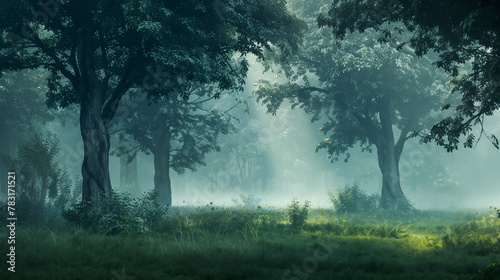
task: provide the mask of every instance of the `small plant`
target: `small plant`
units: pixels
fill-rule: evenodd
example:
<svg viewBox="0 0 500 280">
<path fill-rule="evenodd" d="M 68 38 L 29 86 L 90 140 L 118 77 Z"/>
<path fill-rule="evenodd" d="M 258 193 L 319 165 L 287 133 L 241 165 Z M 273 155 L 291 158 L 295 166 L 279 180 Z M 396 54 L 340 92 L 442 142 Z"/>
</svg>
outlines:
<svg viewBox="0 0 500 280">
<path fill-rule="evenodd" d="M 407 219 L 413 217 L 418 214 L 418 210 L 414 207 L 413 203 L 406 198 L 404 196 L 393 201 L 387 201 L 381 200 L 380 206 L 381 205 L 381 213 L 383 217 L 395 220 L 403 219 Z"/>
<path fill-rule="evenodd" d="M 500 219 L 500 209 L 499 209 L 496 207 L 489 206 L 491 207 L 489 208 L 496 212 L 497 217 Z"/>
<path fill-rule="evenodd" d="M 479 273 L 481 274 L 480 278 L 477 279 L 480 280 L 491 280 L 500 279 L 500 263 L 492 263 L 483 271 L 484 270 L 480 270 Z"/>
<path fill-rule="evenodd" d="M 163 218 L 168 210 L 168 206 L 158 203 L 158 192 L 153 191 L 146 193 L 140 198 L 133 200 L 133 206 L 135 210 L 133 214 L 138 220 L 143 222 L 141 226 L 142 230 L 157 230 L 161 227 L 161 223 L 163 220 Z"/>
<path fill-rule="evenodd" d="M 93 200 L 93 203 L 85 202 L 81 202 L 74 205 L 71 208 L 64 210 L 62 215 L 67 221 L 75 223 L 79 226 L 92 232 L 96 232 L 104 234 L 113 234 L 124 233 L 128 234 L 147 231 L 151 230 L 158 225 L 167 210 L 166 206 L 162 205 L 157 202 L 157 193 L 153 192 L 147 193 L 141 198 L 135 199 L 131 199 L 128 194 L 116 193 L 113 192 L 99 201 L 99 203 Z"/>
<path fill-rule="evenodd" d="M 287 205 L 287 208 L 285 209 L 285 213 L 291 224 L 291 228 L 294 230 L 298 230 L 302 228 L 306 221 L 308 217 L 308 211 L 310 206 L 310 202 L 306 200 L 302 206 L 300 204 L 295 197 L 294 197 L 291 203 L 292 204 Z"/>
<path fill-rule="evenodd" d="M 375 195 L 367 195 L 364 191 L 360 190 L 358 186 L 355 184 L 352 186 L 346 185 L 346 188 L 339 188 L 336 193 L 329 192 L 329 196 L 334 206 L 335 211 L 340 214 L 346 213 L 356 213 L 373 214 L 377 212 L 378 206 L 379 196 Z"/>
<path fill-rule="evenodd" d="M 49 133 L 44 137 L 42 134 L 35 134 L 31 140 L 18 146 L 16 158 L 0 156 L 0 160 L 11 169 L 16 171 L 16 216 L 24 222 L 33 224 L 42 223 L 60 214 L 60 212 L 69 202 L 68 200 L 71 195 L 70 187 L 72 183 L 65 168 L 60 166 L 57 162 L 56 158 L 60 150 L 59 140 L 55 134 Z"/>
</svg>

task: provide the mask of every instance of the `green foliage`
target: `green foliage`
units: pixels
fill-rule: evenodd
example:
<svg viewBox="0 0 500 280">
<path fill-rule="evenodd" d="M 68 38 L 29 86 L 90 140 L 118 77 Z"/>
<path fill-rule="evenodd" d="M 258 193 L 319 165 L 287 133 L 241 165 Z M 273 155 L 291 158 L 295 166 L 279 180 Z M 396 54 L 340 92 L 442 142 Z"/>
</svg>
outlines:
<svg viewBox="0 0 500 280">
<path fill-rule="evenodd" d="M 500 209 L 499 209 L 496 207 L 491 207 L 490 205 L 490 209 L 494 210 L 495 211 L 498 218 L 500 219 Z"/>
<path fill-rule="evenodd" d="M 427 142 L 433 140 L 450 151 L 458 149 L 460 137 L 467 136 L 463 146 L 472 148 L 476 138 L 472 133 L 472 125 L 482 125 L 484 117 L 493 114 L 500 105 L 499 95 L 500 91 L 500 73 L 498 65 L 500 57 L 500 40 L 498 40 L 500 21 L 498 14 L 500 1 L 473 1 L 465 0 L 425 1 L 400 0 L 396 1 L 387 0 L 359 1 L 341 1 L 336 5 L 332 5 L 318 16 L 317 22 L 320 27 L 329 26 L 337 40 L 344 40 L 352 31 L 369 32 L 376 30 L 379 34 L 379 41 L 394 43 L 402 53 L 409 44 L 418 56 L 433 52 L 440 53 L 435 64 L 450 74 L 452 78 L 449 83 L 453 86 L 453 91 L 462 94 L 461 103 L 455 107 L 454 115 L 440 121 L 423 140 Z M 499 146 L 498 139 L 493 135 L 487 137 L 498 150 Z M 398 27 L 392 28 L 386 23 L 401 22 L 405 28 Z M 409 33 L 412 38 L 404 39 Z M 450 108 L 449 104 L 443 108 Z M 481 128 L 480 133 L 485 133 Z"/>
<path fill-rule="evenodd" d="M 426 131 L 440 116 L 440 107 L 450 96 L 450 90 L 445 86 L 446 76 L 432 64 L 431 56 L 418 57 L 412 48 L 405 47 L 398 53 L 398 43 L 390 40 L 382 42 L 376 32 L 368 31 L 363 34 L 352 32 L 343 37 L 342 43 L 332 36 L 330 29 L 318 28 L 316 20 L 318 11 L 312 11 L 305 0 L 302 5 L 293 5 L 298 15 L 308 22 L 309 28 L 301 53 L 287 60 L 279 60 L 289 81 L 284 83 L 278 82 L 260 81 L 255 92 L 258 101 L 266 105 L 268 113 L 275 114 L 285 101 L 289 102 L 291 108 L 299 108 L 311 116 L 311 122 L 321 122 L 320 130 L 325 136 L 316 147 L 316 151 L 325 150 L 332 162 L 343 161 L 348 162 L 351 156 L 351 151 L 358 145 L 362 152 L 371 152 L 376 148 L 382 175 L 390 174 L 400 176 L 391 163 L 398 164 L 406 141 L 419 135 L 418 131 Z M 387 188 L 398 189 L 398 193 L 394 193 L 394 197 L 401 196 L 399 180 L 394 180 L 391 187 L 384 183 L 382 195 L 388 194 Z M 331 6 L 331 0 L 320 1 L 326 7 Z M 399 28 L 397 22 L 386 28 Z M 400 133 L 394 133 L 393 127 L 397 127 Z M 410 40 L 410 35 L 400 40 Z"/>
<path fill-rule="evenodd" d="M 378 204 L 380 197 L 376 195 L 367 195 L 364 191 L 360 190 L 357 184 L 351 185 L 353 186 L 348 185 L 344 188 L 338 188 L 337 193 L 329 192 L 329 196 L 334 206 L 335 211 L 340 214 L 347 213 L 360 213 L 370 215 L 376 214 L 378 210 Z"/>
<path fill-rule="evenodd" d="M 405 218 L 409 218 L 417 214 L 418 212 L 410 201 L 404 197 L 391 201 L 386 200 L 375 194 L 367 195 L 365 191 L 361 190 L 355 183 L 353 186 L 348 185 L 344 188 L 339 188 L 336 193 L 329 192 L 330 199 L 333 204 L 336 213 L 341 214 L 347 213 L 352 214 L 361 214 L 365 215 L 396 220 Z"/>
<path fill-rule="evenodd" d="M 480 270 L 479 273 L 480 273 L 480 277 L 474 279 L 479 280 L 493 280 L 500 279 L 500 263 L 492 263 L 484 270 Z"/>
<path fill-rule="evenodd" d="M 113 192 L 104 198 L 100 198 L 99 203 L 95 201 L 87 202 L 80 202 L 65 210 L 62 215 L 66 221 L 73 223 L 77 226 L 95 233 L 108 234 L 112 235 L 122 233 L 129 234 L 152 231 L 159 228 L 163 218 L 168 209 L 165 205 L 159 204 L 157 201 L 158 194 L 154 192 L 146 193 L 142 198 L 131 199 L 129 195 Z"/>
<path fill-rule="evenodd" d="M 108 128 L 116 113 L 119 102 L 127 94 L 141 90 L 147 91 L 148 97 L 156 101 L 175 92 L 187 99 L 191 86 L 211 84 L 221 90 L 242 90 L 249 65 L 245 55 L 252 54 L 263 59 L 263 50 L 275 45 L 286 55 L 297 50 L 301 42 L 304 27 L 302 22 L 287 10 L 286 1 L 277 0 L 217 1 L 220 5 L 214 5 L 214 1 L 187 0 L 183 1 L 144 0 L 106 1 L 69 1 L 63 5 L 44 5 L 44 13 L 37 1 L 25 1 L 21 4 L 13 0 L 4 0 L 0 12 L 0 54 L 0 77 L 5 70 L 35 69 L 42 67 L 50 72 L 47 82 L 47 105 L 51 108 L 63 108 L 75 104 L 80 104 L 80 113 L 83 117 L 100 111 L 100 118 L 82 118 L 81 133 L 85 143 L 84 150 L 86 159 L 94 157 L 97 161 L 83 160 L 83 187 L 91 192 L 83 191 L 84 199 L 89 201 L 95 186 L 107 194 L 111 189 L 108 166 L 103 163 L 108 161 L 109 137 Z M 181 140 L 191 145 L 198 140 L 191 136 Z M 87 86 L 82 86 L 81 81 L 88 81 Z M 87 183 L 93 180 L 99 180 L 93 185 Z M 26 20 L 26 15 L 37 15 Z M 187 151 L 192 153 L 197 152 L 194 148 Z"/>
<path fill-rule="evenodd" d="M 487 216 L 479 216 L 469 221 L 464 224 L 460 223 L 455 223 L 450 226 L 450 232 L 443 237 L 443 245 L 447 248 L 453 248 L 459 250 L 466 250 L 475 255 L 487 255 L 493 253 L 497 254 L 500 253 L 500 220 L 495 216 L 489 215 Z"/>
<path fill-rule="evenodd" d="M 338 161 L 344 154 L 346 162 L 349 158 L 349 150 L 358 145 L 365 151 L 372 151 L 374 145 L 381 149 L 384 141 L 378 141 L 379 137 L 387 137 L 381 128 L 396 126 L 402 131 L 401 142 L 417 135 L 412 133 L 426 128 L 437 116 L 436 111 L 450 92 L 444 85 L 446 81 L 442 71 L 438 71 L 429 57 L 418 58 L 410 47 L 399 53 L 396 49 L 397 45 L 393 42 L 379 42 L 377 32 L 367 32 L 363 34 L 349 33 L 340 44 L 332 35 L 330 30 L 318 27 L 315 20 L 317 13 L 308 11 L 308 6 L 303 6 L 296 12 L 309 22 L 309 31 L 301 54 L 293 59 L 282 61 L 282 67 L 288 69 L 287 74 L 290 79 L 288 83 L 272 83 L 268 81 L 259 81 L 258 88 L 255 93 L 258 101 L 266 104 L 269 113 L 275 113 L 284 100 L 288 100 L 292 108 L 299 107 L 312 116 L 310 121 L 322 121 L 321 130 L 327 137 L 317 146 L 316 150 L 325 149 L 333 161 Z M 378 118 L 386 113 L 391 118 Z M 332 1 L 323 1 L 326 6 Z"/>
<path fill-rule="evenodd" d="M 385 217 L 389 219 L 397 220 L 402 219 L 407 219 L 419 214 L 419 212 L 414 206 L 412 202 L 405 197 L 401 197 L 393 201 L 385 201 L 382 197 L 379 204 L 382 208 L 381 214 Z"/>
<path fill-rule="evenodd" d="M 34 223 L 43 222 L 47 219 L 55 216 L 71 201 L 71 187 L 72 183 L 65 169 L 59 167 L 59 165 L 55 160 L 59 150 L 59 140 L 54 134 L 48 133 L 45 138 L 41 134 L 37 134 L 28 142 L 18 146 L 17 157 L 14 159 L 7 157 L 3 159 L 4 163 L 16 172 L 16 214 L 18 218 L 29 223 Z"/>
<path fill-rule="evenodd" d="M 206 234 L 222 235 L 236 233 L 245 233 L 245 230 L 250 226 L 257 226 L 258 222 L 256 213 L 241 209 L 219 209 L 215 207 L 208 206 L 207 208 L 198 207 L 193 213 L 179 211 L 175 213 L 173 218 L 176 222 L 175 228 L 179 231 L 176 232 L 181 236 L 189 235 Z"/>
<path fill-rule="evenodd" d="M 294 197 L 290 204 L 288 204 L 285 210 L 285 213 L 289 221 L 290 221 L 292 230 L 300 230 L 304 225 L 308 217 L 308 213 L 310 205 L 310 202 L 306 200 L 303 205 L 300 205 L 300 204 L 296 198 Z"/>
<path fill-rule="evenodd" d="M 143 197 L 133 200 L 133 206 L 135 210 L 134 216 L 145 226 L 140 226 L 144 230 L 160 230 L 162 227 L 162 223 L 165 219 L 165 215 L 168 210 L 168 207 L 158 202 L 158 192 L 151 191 L 144 194 Z"/>
<path fill-rule="evenodd" d="M 95 234 L 83 231 L 72 232 L 45 227 L 35 227 L 23 226 L 16 229 L 23 246 L 16 246 L 16 255 L 31 257 L 25 260 L 30 265 L 17 272 L 24 279 L 50 279 L 54 272 L 52 265 L 57 265 L 58 275 L 68 280 L 79 274 L 82 278 L 109 279 L 118 274 L 143 279 L 173 279 L 177 278 L 198 279 L 280 279 L 287 270 L 292 271 L 287 280 L 298 276 L 292 272 L 296 268 L 310 279 L 371 279 L 375 280 L 398 279 L 438 279 L 483 280 L 498 279 L 498 263 L 498 253 L 477 254 L 473 247 L 455 248 L 443 245 L 442 236 L 451 223 L 459 222 L 469 223 L 475 214 L 440 211 L 426 211 L 411 225 L 388 220 L 382 221 L 356 214 L 339 217 L 330 209 L 310 209 L 308 218 L 300 234 L 289 234 L 282 210 L 268 206 L 250 211 L 239 209 L 221 209 L 209 204 L 205 207 L 171 209 L 168 231 L 133 235 L 109 235 Z M 319 269 L 311 273 L 301 269 L 305 262 L 314 262 L 314 257 Z M 271 222 L 279 226 L 267 226 L 259 221 L 262 214 L 268 215 Z M 145 266 L 144 263 L 155 263 L 160 259 L 171 266 Z M 8 279 L 12 273 L 5 269 L 0 271 L 0 279 Z M 9 228 L 1 227 L 0 238 L 7 236 Z M 7 250 L 9 245 L 5 242 L 2 249 Z M 481 222 L 483 217 L 479 215 L 476 221 Z M 113 260 L 112 265 L 105 260 Z"/>
<path fill-rule="evenodd" d="M 20 143 L 19 138 L 21 133 L 30 133 L 36 129 L 37 122 L 45 123 L 54 119 L 54 112 L 48 111 L 45 102 L 45 94 L 47 89 L 43 84 L 47 77 L 47 71 L 42 69 L 32 70 L 28 69 L 23 71 L 0 73 L 0 128 L 5 135 L 9 134 L 16 135 L 16 141 Z M 3 137 L 4 141 L 2 145 L 8 145 L 8 137 Z"/>
<path fill-rule="evenodd" d="M 160 100 L 153 104 L 144 97 L 136 99 L 132 98 L 126 99 L 119 111 L 127 112 L 130 104 L 136 104 L 139 114 L 127 114 L 111 131 L 119 131 L 120 145 L 112 153 L 118 156 L 127 155 L 132 159 L 140 151 L 148 154 L 152 153 L 156 156 L 160 156 L 159 148 L 169 153 L 170 168 L 179 174 L 183 174 L 187 170 L 196 171 L 197 167 L 205 164 L 205 157 L 208 153 L 220 151 L 219 140 L 220 135 L 232 134 L 237 131 L 236 125 L 237 119 L 230 114 L 231 110 L 241 104 L 240 109 L 244 109 L 246 101 L 229 94 L 215 101 L 213 96 L 222 94 L 220 90 L 214 85 L 203 85 L 189 88 L 189 97 L 179 93 L 170 93 L 168 97 Z M 138 143 L 139 147 L 132 143 Z"/>
</svg>

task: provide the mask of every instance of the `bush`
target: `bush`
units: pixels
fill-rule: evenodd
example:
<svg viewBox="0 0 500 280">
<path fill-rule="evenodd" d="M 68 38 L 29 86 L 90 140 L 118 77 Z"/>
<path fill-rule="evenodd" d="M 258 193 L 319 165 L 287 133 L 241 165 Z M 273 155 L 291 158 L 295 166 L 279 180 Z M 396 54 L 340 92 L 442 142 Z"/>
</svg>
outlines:
<svg viewBox="0 0 500 280">
<path fill-rule="evenodd" d="M 35 134 L 33 138 L 28 142 L 18 146 L 16 158 L 2 157 L 2 161 L 12 170 L 16 171 L 16 191 L 15 196 L 16 208 L 16 216 L 24 222 L 34 224 L 43 223 L 59 215 L 62 210 L 68 203 L 71 196 L 71 192 L 70 188 L 72 183 L 65 169 L 60 167 L 55 159 L 60 149 L 59 144 L 59 140 L 54 134 L 48 133 L 45 138 L 40 134 Z"/>
<path fill-rule="evenodd" d="M 70 208 L 63 211 L 63 217 L 69 222 L 71 222 L 82 228 L 93 232 L 105 234 L 113 234 L 124 233 L 128 234 L 149 231 L 158 228 L 160 222 L 163 216 L 168 210 L 167 206 L 158 203 L 157 198 L 159 193 L 153 192 L 147 193 L 141 198 L 131 199 L 129 195 L 113 192 L 99 201 L 99 204 L 95 199 L 92 203 L 86 202 L 82 202 L 75 204 Z"/>
<path fill-rule="evenodd" d="M 291 203 L 292 204 L 287 205 L 287 208 L 285 209 L 285 213 L 291 224 L 291 228 L 294 230 L 298 230 L 302 228 L 304 224 L 308 217 L 308 210 L 310 205 L 310 201 L 306 201 L 305 200 L 304 205 L 301 206 L 295 197 L 294 197 Z"/>
<path fill-rule="evenodd" d="M 329 192 L 329 196 L 334 206 L 334 210 L 339 214 L 348 213 L 352 213 L 375 214 L 378 210 L 378 204 L 380 197 L 376 195 L 367 195 L 364 191 L 360 190 L 358 186 L 355 184 L 352 186 L 346 185 L 346 188 L 339 188 L 336 193 Z"/>
<path fill-rule="evenodd" d="M 500 220 L 498 220 L 496 216 L 488 215 L 471 220 L 464 224 L 452 224 L 449 228 L 451 232 L 443 237 L 443 245 L 448 248 L 467 251 L 471 254 L 482 256 L 490 254 L 496 254 L 500 253 L 500 237 L 498 233 L 500 232 Z"/>
<path fill-rule="evenodd" d="M 411 201 L 404 197 L 402 197 L 394 201 L 389 202 L 385 201 L 380 203 L 381 207 L 380 214 L 386 218 L 398 220 L 399 219 L 407 219 L 415 216 L 418 212 Z"/>
<path fill-rule="evenodd" d="M 479 271 L 480 275 L 480 277 L 476 279 L 481 280 L 491 280 L 500 279 L 500 263 L 493 263 L 489 265 L 484 271 L 482 270 Z"/>
<path fill-rule="evenodd" d="M 496 207 L 494 207 L 490 206 L 490 210 L 491 208 L 495 213 L 496 211 L 496 215 L 500 220 L 500 209 L 499 209 Z"/>
<path fill-rule="evenodd" d="M 334 206 L 334 210 L 339 214 L 347 213 L 352 214 L 356 213 L 361 214 L 368 215 L 397 220 L 404 218 L 409 218 L 415 215 L 417 211 L 409 200 L 403 197 L 394 201 L 385 201 L 378 195 L 368 195 L 356 185 L 350 186 L 348 185 L 344 188 L 339 188 L 336 193 L 329 192 L 329 196 Z"/>
</svg>

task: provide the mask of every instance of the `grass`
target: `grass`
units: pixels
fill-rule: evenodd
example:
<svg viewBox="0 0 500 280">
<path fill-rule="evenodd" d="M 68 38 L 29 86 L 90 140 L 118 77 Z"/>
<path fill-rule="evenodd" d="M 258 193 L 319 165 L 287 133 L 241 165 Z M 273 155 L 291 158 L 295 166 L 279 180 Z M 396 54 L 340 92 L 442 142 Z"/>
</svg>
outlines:
<svg viewBox="0 0 500 280">
<path fill-rule="evenodd" d="M 402 220 L 384 220 L 361 215 L 338 214 L 329 209 L 310 209 L 307 221 L 300 231 L 293 230 L 282 209 L 268 206 L 253 209 L 235 208 L 219 208 L 210 205 L 206 207 L 171 209 L 157 232 L 111 235 L 92 234 L 63 222 L 34 226 L 21 226 L 16 229 L 16 273 L 8 272 L 6 262 L 2 261 L 0 279 L 203 279 L 469 279 L 482 279 L 479 270 L 484 270 L 492 263 L 500 263 L 500 219 L 490 213 L 430 211 L 424 211 L 419 215 Z M 1 252 L 6 252 L 9 245 L 2 237 Z M 7 237 L 7 228 L 3 226 L 0 233 L 3 237 Z"/>
</svg>

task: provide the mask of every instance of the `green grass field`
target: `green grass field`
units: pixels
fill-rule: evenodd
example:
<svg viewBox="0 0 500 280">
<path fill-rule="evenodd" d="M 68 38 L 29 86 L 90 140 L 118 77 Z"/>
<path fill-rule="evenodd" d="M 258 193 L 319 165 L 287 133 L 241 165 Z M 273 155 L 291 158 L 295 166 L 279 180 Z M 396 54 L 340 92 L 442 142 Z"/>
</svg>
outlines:
<svg viewBox="0 0 500 280">
<path fill-rule="evenodd" d="M 7 271 L 6 254 L 9 248 L 6 239 L 9 233 L 6 226 L 2 226 L 1 235 L 2 260 L 0 279 L 117 279 L 358 279 L 500 279 L 499 267 L 489 265 L 500 262 L 500 219 L 490 211 L 470 212 L 423 211 L 418 215 L 397 220 L 389 220 L 359 215 L 339 215 L 329 209 L 310 209 L 307 220 L 301 229 L 292 228 L 282 209 L 269 206 L 257 207 L 255 209 L 208 207 L 171 208 L 155 231 L 129 231 L 126 226 L 128 217 L 124 217 L 123 231 L 115 236 L 87 232 L 74 225 L 60 221 L 50 221 L 44 225 L 28 226 L 19 225 L 16 229 L 16 262 L 15 273 Z"/>
</svg>

